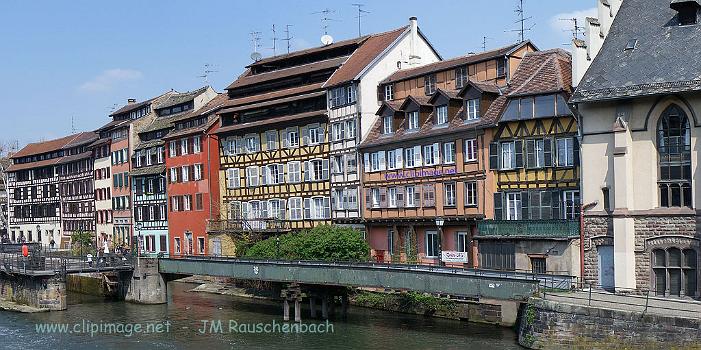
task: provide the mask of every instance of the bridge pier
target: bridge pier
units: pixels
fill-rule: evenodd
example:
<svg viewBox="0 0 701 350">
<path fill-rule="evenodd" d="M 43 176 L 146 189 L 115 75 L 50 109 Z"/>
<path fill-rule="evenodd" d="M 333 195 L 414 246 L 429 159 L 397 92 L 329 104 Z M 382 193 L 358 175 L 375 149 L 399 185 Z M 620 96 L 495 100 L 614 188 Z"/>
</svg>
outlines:
<svg viewBox="0 0 701 350">
<path fill-rule="evenodd" d="M 18 274 L 6 274 L 4 273 L 0 275 L 0 298 L 20 304 L 42 309 L 47 309 L 51 311 L 67 310 L 66 293 L 67 295 L 65 275 L 40 275 Z"/>
<path fill-rule="evenodd" d="M 303 294 L 299 285 L 295 283 L 290 283 L 286 288 L 281 291 L 281 296 L 283 299 L 283 321 L 289 321 L 289 301 L 294 301 L 294 312 L 295 322 L 301 322 L 301 302 Z"/>
<path fill-rule="evenodd" d="M 130 302 L 144 304 L 162 304 L 167 303 L 167 285 L 165 280 L 159 272 L 157 258 L 137 258 L 133 272 L 124 272 L 120 273 L 120 282 L 122 285 L 122 292 L 125 301 Z"/>
<path fill-rule="evenodd" d="M 317 317 L 316 302 L 316 298 L 312 296 L 310 296 L 309 299 L 310 313 L 310 317 L 313 319 Z"/>
</svg>

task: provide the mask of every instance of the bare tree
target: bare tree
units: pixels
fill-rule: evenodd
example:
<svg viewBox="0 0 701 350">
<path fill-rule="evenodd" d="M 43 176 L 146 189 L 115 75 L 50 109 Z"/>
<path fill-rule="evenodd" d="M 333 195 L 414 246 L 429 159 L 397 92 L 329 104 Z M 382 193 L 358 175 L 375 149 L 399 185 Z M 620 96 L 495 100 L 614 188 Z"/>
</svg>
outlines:
<svg viewBox="0 0 701 350">
<path fill-rule="evenodd" d="M 7 188 L 8 186 L 8 175 L 6 171 L 10 163 L 9 159 L 10 147 L 10 143 L 2 141 L 0 141 L 0 212 L 0 230 L 7 230 L 9 227 L 9 192 Z"/>
</svg>

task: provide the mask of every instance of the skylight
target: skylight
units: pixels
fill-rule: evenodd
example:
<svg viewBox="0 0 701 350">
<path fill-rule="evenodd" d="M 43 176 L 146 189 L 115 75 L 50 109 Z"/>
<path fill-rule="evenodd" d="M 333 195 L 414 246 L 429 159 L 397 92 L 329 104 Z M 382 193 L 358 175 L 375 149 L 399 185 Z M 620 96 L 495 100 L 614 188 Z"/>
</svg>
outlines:
<svg viewBox="0 0 701 350">
<path fill-rule="evenodd" d="M 636 39 L 630 39 L 627 43 L 626 48 L 625 46 L 625 51 L 632 50 L 636 48 L 638 40 Z"/>
</svg>

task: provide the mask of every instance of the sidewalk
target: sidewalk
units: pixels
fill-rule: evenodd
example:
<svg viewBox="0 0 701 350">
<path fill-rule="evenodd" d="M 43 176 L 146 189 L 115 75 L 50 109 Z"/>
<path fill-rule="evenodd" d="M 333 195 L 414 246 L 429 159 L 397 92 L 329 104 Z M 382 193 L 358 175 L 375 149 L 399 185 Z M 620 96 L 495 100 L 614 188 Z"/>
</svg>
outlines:
<svg viewBox="0 0 701 350">
<path fill-rule="evenodd" d="M 589 291 L 555 293 L 549 292 L 543 294 L 542 298 L 546 300 L 582 306 L 589 306 L 607 309 L 612 309 L 667 316 L 701 319 L 701 302 L 686 299 L 664 298 L 642 295 L 618 295 L 604 291 L 598 291 L 587 292 Z"/>
</svg>

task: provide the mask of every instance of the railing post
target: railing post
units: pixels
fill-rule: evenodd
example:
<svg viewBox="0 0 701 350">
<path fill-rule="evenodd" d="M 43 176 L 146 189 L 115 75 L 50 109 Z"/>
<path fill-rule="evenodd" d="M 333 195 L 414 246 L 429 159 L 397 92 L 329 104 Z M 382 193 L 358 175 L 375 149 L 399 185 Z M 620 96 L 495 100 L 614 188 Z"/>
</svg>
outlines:
<svg viewBox="0 0 701 350">
<path fill-rule="evenodd" d="M 649 300 L 650 290 L 648 290 L 646 295 L 646 299 L 645 308 L 643 312 L 644 315 L 647 311 L 649 303 Z"/>
<path fill-rule="evenodd" d="M 591 306 L 591 301 L 592 289 L 591 284 L 589 284 L 588 301 L 588 305 Z"/>
</svg>

